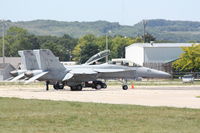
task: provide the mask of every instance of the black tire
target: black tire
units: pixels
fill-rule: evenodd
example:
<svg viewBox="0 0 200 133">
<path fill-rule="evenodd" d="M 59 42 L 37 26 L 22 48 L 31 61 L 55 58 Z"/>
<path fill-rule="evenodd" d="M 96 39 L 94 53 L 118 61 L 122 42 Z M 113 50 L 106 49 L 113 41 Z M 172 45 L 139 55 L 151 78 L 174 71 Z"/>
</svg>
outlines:
<svg viewBox="0 0 200 133">
<path fill-rule="evenodd" d="M 77 85 L 76 88 L 77 91 L 82 91 L 82 86 L 81 85 Z"/>
<path fill-rule="evenodd" d="M 70 89 L 71 87 L 71 91 L 82 91 L 82 86 L 80 85 L 76 85 L 78 86 L 71 86 Z"/>
<path fill-rule="evenodd" d="M 64 88 L 64 84 L 61 84 L 57 83 L 53 85 L 53 87 L 55 90 L 62 89 Z"/>
<path fill-rule="evenodd" d="M 127 85 L 123 85 L 122 88 L 123 90 L 127 90 L 128 88 L 128 86 Z"/>
<path fill-rule="evenodd" d="M 59 85 L 59 89 L 64 89 L 64 85 L 62 84 L 63 85 Z"/>
<path fill-rule="evenodd" d="M 76 87 L 74 86 L 69 87 L 71 88 L 71 91 L 76 91 Z"/>
<path fill-rule="evenodd" d="M 100 84 L 96 84 L 95 89 L 100 90 L 102 87 Z"/>
<path fill-rule="evenodd" d="M 104 82 L 102 85 L 102 88 L 107 88 L 107 86 Z"/>
<path fill-rule="evenodd" d="M 56 84 L 54 84 L 53 87 L 56 91 L 57 90 L 59 89 L 59 86 Z"/>
</svg>

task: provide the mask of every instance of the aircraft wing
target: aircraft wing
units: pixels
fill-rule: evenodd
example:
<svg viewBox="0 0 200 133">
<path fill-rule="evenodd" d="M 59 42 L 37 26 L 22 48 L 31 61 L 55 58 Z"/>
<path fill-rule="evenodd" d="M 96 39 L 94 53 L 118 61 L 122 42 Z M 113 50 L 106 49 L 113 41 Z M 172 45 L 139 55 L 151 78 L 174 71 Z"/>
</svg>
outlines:
<svg viewBox="0 0 200 133">
<path fill-rule="evenodd" d="M 63 81 L 65 81 L 73 77 L 75 75 L 73 73 L 69 72 L 69 74 L 68 72 L 62 80 Z"/>
<path fill-rule="evenodd" d="M 94 69 L 95 72 L 103 73 L 107 73 L 118 72 L 122 72 L 126 70 L 122 69 Z"/>
<path fill-rule="evenodd" d="M 125 79 L 133 79 L 136 75 L 136 71 L 134 70 L 116 69 L 104 69 L 100 70 L 102 69 L 97 69 L 97 70 L 99 73 L 98 78 L 103 79 L 122 79 L 120 78 Z"/>
<path fill-rule="evenodd" d="M 91 69 L 77 69 L 69 71 L 74 74 L 97 74 L 97 72 Z"/>
<path fill-rule="evenodd" d="M 37 79 L 43 76 L 49 72 L 42 72 L 32 77 L 28 80 L 24 83 L 26 84 L 32 82 Z"/>
<path fill-rule="evenodd" d="M 66 74 L 62 81 L 65 81 L 71 79 L 72 77 L 81 78 L 81 77 L 88 78 L 92 78 L 90 77 L 95 78 L 93 77 L 98 75 L 96 74 L 103 73 L 112 73 L 110 74 L 114 73 L 123 72 L 126 70 L 122 69 L 92 69 L 94 70 L 90 69 L 74 69 L 76 70 L 71 70 L 70 72 Z"/>
<path fill-rule="evenodd" d="M 95 79 L 97 74 L 99 73 L 90 69 L 74 69 L 76 70 L 72 70 L 66 74 L 64 78 L 61 80 L 64 81 L 71 79 L 73 77 L 76 79 L 87 80 L 91 79 L 89 80 Z"/>
</svg>

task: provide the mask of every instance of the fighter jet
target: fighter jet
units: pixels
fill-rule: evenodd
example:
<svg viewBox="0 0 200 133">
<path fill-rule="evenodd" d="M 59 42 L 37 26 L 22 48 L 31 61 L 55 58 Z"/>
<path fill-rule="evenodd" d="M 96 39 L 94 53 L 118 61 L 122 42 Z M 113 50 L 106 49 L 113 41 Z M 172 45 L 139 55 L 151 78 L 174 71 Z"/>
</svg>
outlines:
<svg viewBox="0 0 200 133">
<path fill-rule="evenodd" d="M 116 64 L 116 62 L 110 62 L 97 65 L 90 65 L 95 61 L 99 58 L 99 59 L 107 55 L 108 51 L 98 54 L 84 64 L 78 65 L 68 66 L 64 66 L 54 54 L 50 50 L 46 49 L 38 49 L 40 50 L 26 51 L 19 51 L 19 54 L 23 60 L 21 65 L 26 66 L 26 68 L 23 75 L 28 79 L 24 83 L 29 83 L 35 80 L 44 81 L 46 82 L 46 90 L 50 89 L 48 84 L 53 85 L 54 89 L 63 89 L 65 85 L 70 87 L 72 91 L 81 91 L 84 86 L 91 87 L 97 89 L 106 88 L 107 85 L 98 79 L 121 79 L 123 82 L 122 89 L 127 90 L 128 88 L 127 84 L 127 80 L 132 79 L 136 79 L 137 77 L 154 78 L 168 78 L 172 76 L 165 72 L 160 71 L 140 66 L 134 63 L 121 62 L 120 64 Z M 28 64 L 33 64 L 27 69 Z M 30 54 L 24 54 L 28 52 Z"/>
</svg>

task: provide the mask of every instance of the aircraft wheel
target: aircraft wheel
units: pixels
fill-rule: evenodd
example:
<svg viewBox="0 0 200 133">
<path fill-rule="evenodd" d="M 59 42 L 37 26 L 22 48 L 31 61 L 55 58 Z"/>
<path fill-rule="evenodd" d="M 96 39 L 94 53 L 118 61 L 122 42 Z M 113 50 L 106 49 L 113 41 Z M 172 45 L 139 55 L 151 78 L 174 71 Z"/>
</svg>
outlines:
<svg viewBox="0 0 200 133">
<path fill-rule="evenodd" d="M 64 85 L 62 84 L 63 85 L 59 85 L 59 89 L 64 89 Z"/>
<path fill-rule="evenodd" d="M 128 88 L 128 86 L 127 85 L 123 85 L 122 88 L 123 90 L 127 90 Z"/>
<path fill-rule="evenodd" d="M 103 82 L 102 88 L 107 88 L 107 85 L 104 83 Z"/>
<path fill-rule="evenodd" d="M 81 85 L 77 85 L 76 88 L 77 91 L 82 91 L 82 86 Z"/>
<path fill-rule="evenodd" d="M 76 85 L 78 86 L 73 86 L 69 87 L 71 88 L 71 91 L 81 91 L 82 90 L 82 86 L 80 85 Z"/>
<path fill-rule="evenodd" d="M 56 91 L 57 90 L 59 89 L 59 86 L 56 84 L 54 84 L 53 87 Z"/>
<path fill-rule="evenodd" d="M 75 91 L 76 89 L 76 87 L 74 86 L 69 87 L 71 88 L 71 91 Z"/>
<path fill-rule="evenodd" d="M 63 89 L 64 88 L 64 84 L 61 84 L 57 83 L 53 85 L 53 88 L 57 90 L 59 89 Z"/>
<path fill-rule="evenodd" d="M 96 84 L 95 89 L 99 90 L 100 89 L 102 88 L 100 84 Z"/>
</svg>

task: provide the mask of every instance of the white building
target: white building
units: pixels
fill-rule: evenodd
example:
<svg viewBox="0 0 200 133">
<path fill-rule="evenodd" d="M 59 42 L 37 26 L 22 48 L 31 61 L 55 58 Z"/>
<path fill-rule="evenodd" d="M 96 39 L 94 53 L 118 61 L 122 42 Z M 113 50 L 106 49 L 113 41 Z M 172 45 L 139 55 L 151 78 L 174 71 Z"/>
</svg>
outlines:
<svg viewBox="0 0 200 133">
<path fill-rule="evenodd" d="M 187 47 L 192 46 L 193 43 L 135 43 L 125 48 L 125 58 L 134 62 L 142 66 L 144 66 L 157 69 L 159 70 L 168 71 L 168 72 L 172 70 L 166 70 L 166 69 L 164 65 L 178 59 L 183 52 L 181 47 Z"/>
</svg>

